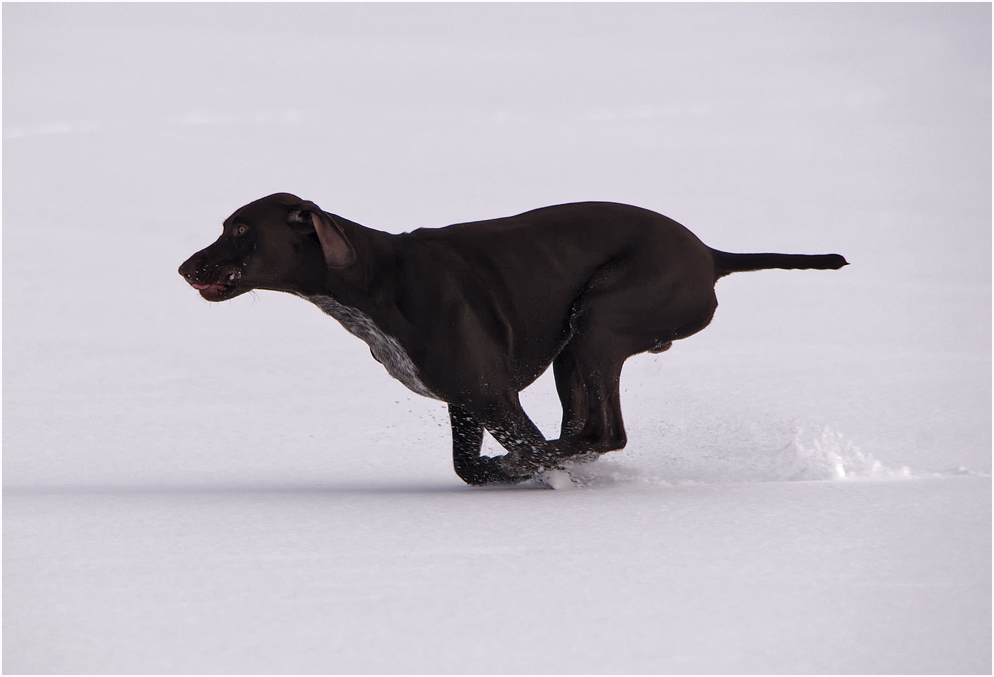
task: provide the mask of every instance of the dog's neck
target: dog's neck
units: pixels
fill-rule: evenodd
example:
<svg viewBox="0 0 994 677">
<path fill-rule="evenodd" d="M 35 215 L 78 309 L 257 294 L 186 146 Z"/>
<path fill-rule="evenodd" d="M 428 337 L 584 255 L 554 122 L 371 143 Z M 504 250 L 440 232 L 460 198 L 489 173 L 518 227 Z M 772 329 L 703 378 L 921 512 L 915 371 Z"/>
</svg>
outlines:
<svg viewBox="0 0 994 677">
<path fill-rule="evenodd" d="M 390 374 L 414 392 L 427 397 L 438 398 L 422 381 L 417 369 L 399 340 L 400 320 L 391 289 L 396 280 L 394 274 L 398 268 L 395 244 L 397 236 L 365 227 L 335 215 L 334 217 L 356 254 L 354 264 L 342 269 L 324 268 L 320 286 L 302 285 L 303 291 L 293 291 L 336 319 L 350 332 L 367 343 L 374 358 L 382 364 Z"/>
<path fill-rule="evenodd" d="M 308 295 L 320 294 L 334 297 L 341 303 L 357 308 L 368 313 L 372 308 L 370 304 L 396 267 L 395 235 L 366 227 L 334 214 L 335 221 L 341 228 L 346 239 L 355 252 L 355 261 L 345 268 L 337 269 L 325 267 L 320 275 L 321 283 L 319 287 L 311 290 Z"/>
</svg>

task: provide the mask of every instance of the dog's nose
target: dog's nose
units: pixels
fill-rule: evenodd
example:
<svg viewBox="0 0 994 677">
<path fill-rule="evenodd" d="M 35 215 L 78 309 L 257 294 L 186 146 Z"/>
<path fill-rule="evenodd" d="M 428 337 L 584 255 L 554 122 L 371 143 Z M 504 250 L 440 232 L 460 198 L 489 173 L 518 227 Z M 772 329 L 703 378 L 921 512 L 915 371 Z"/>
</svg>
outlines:
<svg viewBox="0 0 994 677">
<path fill-rule="evenodd" d="M 186 260 L 179 268 L 178 273 L 189 281 L 194 278 L 202 260 L 198 253 Z"/>
</svg>

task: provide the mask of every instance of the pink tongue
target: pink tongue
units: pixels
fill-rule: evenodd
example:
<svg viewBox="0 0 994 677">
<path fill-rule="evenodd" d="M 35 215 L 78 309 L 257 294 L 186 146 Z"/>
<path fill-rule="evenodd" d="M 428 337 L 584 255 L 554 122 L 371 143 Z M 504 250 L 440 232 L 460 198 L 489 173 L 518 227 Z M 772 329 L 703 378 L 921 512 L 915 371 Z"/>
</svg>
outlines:
<svg viewBox="0 0 994 677">
<path fill-rule="evenodd" d="M 195 289 L 200 290 L 206 289 L 214 285 L 199 284 L 193 283 L 192 284 L 192 285 Z"/>
</svg>

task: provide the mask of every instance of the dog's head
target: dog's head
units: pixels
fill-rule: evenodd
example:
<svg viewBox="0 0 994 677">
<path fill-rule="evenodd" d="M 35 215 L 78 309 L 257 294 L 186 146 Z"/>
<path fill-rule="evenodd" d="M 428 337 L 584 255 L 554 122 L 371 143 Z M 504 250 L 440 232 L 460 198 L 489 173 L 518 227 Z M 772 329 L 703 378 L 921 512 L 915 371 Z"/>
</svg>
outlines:
<svg viewBox="0 0 994 677">
<path fill-rule="evenodd" d="M 286 193 L 277 193 L 243 206 L 224 221 L 222 234 L 215 243 L 193 255 L 177 271 L 208 301 L 228 300 L 253 289 L 300 292 L 302 280 L 322 270 L 348 268 L 355 260 L 355 252 L 339 223 L 313 203 Z"/>
</svg>

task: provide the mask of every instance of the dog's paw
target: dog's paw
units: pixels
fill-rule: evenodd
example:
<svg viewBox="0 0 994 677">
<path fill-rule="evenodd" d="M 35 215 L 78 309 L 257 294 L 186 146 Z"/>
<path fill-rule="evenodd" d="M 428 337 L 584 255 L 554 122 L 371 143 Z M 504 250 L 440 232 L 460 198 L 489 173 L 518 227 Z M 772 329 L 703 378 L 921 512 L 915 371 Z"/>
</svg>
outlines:
<svg viewBox="0 0 994 677">
<path fill-rule="evenodd" d="M 500 456 L 494 457 L 493 460 L 498 468 L 510 477 L 518 477 L 532 474 L 533 470 L 528 468 L 526 463 L 523 461 L 521 453 L 517 451 L 513 451 Z"/>
<path fill-rule="evenodd" d="M 513 468 L 509 469 L 500 463 L 502 457 L 488 457 L 484 456 L 469 462 L 454 463 L 454 467 L 457 474 L 463 481 L 472 486 L 499 485 L 510 485 L 519 483 L 529 478 Z"/>
</svg>

